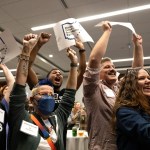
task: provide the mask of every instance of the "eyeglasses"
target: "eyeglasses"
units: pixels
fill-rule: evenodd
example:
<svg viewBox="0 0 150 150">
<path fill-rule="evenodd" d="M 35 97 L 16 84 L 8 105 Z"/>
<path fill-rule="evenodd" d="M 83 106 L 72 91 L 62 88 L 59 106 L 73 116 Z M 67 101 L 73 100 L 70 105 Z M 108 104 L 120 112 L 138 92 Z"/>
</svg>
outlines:
<svg viewBox="0 0 150 150">
<path fill-rule="evenodd" d="M 41 92 L 37 93 L 34 95 L 32 96 L 34 97 L 39 95 L 40 96 L 44 96 L 45 95 L 54 97 L 54 94 L 50 93 L 39 93 Z"/>
<path fill-rule="evenodd" d="M 139 71 L 139 70 L 143 69 L 147 72 L 148 72 L 149 75 L 150 73 L 147 69 L 146 69 L 142 67 L 137 67 L 135 68 L 131 68 L 127 69 L 124 77 L 125 77 L 125 79 L 130 76 L 132 76 L 130 75 L 134 76 L 134 74 L 137 79 L 137 75 Z"/>
</svg>

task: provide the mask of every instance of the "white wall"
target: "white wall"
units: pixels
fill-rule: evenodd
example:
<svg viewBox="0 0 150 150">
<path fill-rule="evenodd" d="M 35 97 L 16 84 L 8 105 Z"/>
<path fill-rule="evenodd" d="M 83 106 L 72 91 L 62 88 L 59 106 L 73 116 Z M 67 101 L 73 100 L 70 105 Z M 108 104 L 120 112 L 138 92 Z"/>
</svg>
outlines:
<svg viewBox="0 0 150 150">
<path fill-rule="evenodd" d="M 76 93 L 75 100 L 76 101 L 78 101 L 82 103 L 83 91 L 83 86 L 82 84 Z M 66 76 L 63 80 L 62 88 L 65 88 L 66 86 L 67 78 Z"/>
</svg>

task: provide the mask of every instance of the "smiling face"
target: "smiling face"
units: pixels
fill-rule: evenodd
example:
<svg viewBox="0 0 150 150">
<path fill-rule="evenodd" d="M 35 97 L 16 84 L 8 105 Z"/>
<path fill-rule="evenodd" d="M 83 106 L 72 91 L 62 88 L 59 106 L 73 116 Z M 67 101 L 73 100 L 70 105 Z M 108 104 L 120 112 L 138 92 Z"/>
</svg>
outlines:
<svg viewBox="0 0 150 150">
<path fill-rule="evenodd" d="M 63 80 L 63 76 L 60 71 L 61 70 L 55 69 L 51 71 L 48 77 L 48 79 L 52 82 L 55 89 L 59 89 L 61 87 Z"/>
<path fill-rule="evenodd" d="M 140 71 L 139 69 L 138 76 L 138 84 L 144 95 L 148 96 L 149 98 L 150 96 L 150 75 L 146 70 L 142 69 Z"/>
<path fill-rule="evenodd" d="M 101 64 L 100 74 L 100 78 L 101 80 L 105 80 L 108 84 L 112 84 L 111 85 L 115 83 L 117 79 L 116 72 L 114 64 L 110 61 L 105 61 L 105 62 Z"/>
</svg>

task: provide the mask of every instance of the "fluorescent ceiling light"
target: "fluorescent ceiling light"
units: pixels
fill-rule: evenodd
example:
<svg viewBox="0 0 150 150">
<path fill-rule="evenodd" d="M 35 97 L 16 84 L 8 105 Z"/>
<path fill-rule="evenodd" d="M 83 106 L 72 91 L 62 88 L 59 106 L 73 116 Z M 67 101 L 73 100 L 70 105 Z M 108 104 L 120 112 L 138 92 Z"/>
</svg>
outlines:
<svg viewBox="0 0 150 150">
<path fill-rule="evenodd" d="M 119 10 L 115 11 L 102 14 L 91 16 L 86 17 L 82 18 L 78 18 L 77 21 L 82 22 L 93 20 L 98 19 L 109 17 L 118 15 L 122 15 L 123 14 L 135 12 L 143 10 L 150 9 L 150 4 L 146 4 L 148 5 L 137 6 L 139 7 L 134 7 L 126 9 Z M 54 24 L 49 24 L 41 26 L 33 27 L 30 29 L 34 31 L 45 29 L 46 29 L 54 27 L 56 23 L 52 23 Z"/>
<path fill-rule="evenodd" d="M 132 58 L 127 58 L 123 59 L 120 59 L 112 60 L 112 62 L 119 62 L 132 61 L 134 59 Z M 143 57 L 144 60 L 149 59 L 150 59 L 150 56 L 146 57 Z"/>
<path fill-rule="evenodd" d="M 31 30 L 36 31 L 44 29 L 53 28 L 55 26 L 55 22 L 54 24 L 49 24 L 35 27 L 32 27 Z"/>
<path fill-rule="evenodd" d="M 14 72 L 18 69 L 8 69 L 12 72 Z M 4 72 L 2 71 L 4 70 L 0 70 L 0 73 Z"/>
<path fill-rule="evenodd" d="M 146 5 L 135 7 L 130 8 L 126 9 L 119 10 L 115 11 L 102 14 L 92 16 L 76 19 L 80 22 L 88 21 L 92 20 L 104 18 L 113 16 L 120 15 L 133 12 L 139 11 L 143 10 L 150 9 L 150 4 L 149 4 L 147 5 Z"/>
<path fill-rule="evenodd" d="M 111 61 L 113 62 L 121 62 L 132 61 L 134 59 L 132 58 L 127 58 L 123 59 L 117 59 Z M 145 60 L 149 59 L 150 61 L 150 56 L 146 57 L 143 57 L 144 61 Z M 86 66 L 88 63 L 89 62 L 86 62 Z"/>
</svg>

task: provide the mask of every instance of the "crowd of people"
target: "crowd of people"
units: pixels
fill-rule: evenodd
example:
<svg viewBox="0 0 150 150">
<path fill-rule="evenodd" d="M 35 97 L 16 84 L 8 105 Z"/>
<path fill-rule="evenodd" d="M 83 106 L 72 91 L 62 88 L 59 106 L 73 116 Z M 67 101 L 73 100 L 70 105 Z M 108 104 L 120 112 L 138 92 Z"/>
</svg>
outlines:
<svg viewBox="0 0 150 150">
<path fill-rule="evenodd" d="M 53 68 L 44 79 L 40 80 L 38 78 L 32 67 L 36 58 L 36 56 L 41 47 L 50 40 L 51 34 L 43 33 L 43 32 L 39 35 L 33 34 L 31 33 L 24 36 L 23 41 L 23 46 L 22 51 L 18 59 L 16 78 L 14 78 L 12 74 L 5 64 L 0 64 L 0 67 L 3 71 L 6 78 L 6 85 L 0 89 L 1 100 L 0 105 L 0 150 L 66 150 L 66 138 L 67 130 L 77 126 L 83 130 L 87 130 L 89 143 L 88 144 L 88 150 L 148 150 L 150 145 L 150 137 L 149 133 L 150 123 L 150 72 L 144 68 L 143 53 L 143 41 L 141 35 L 133 35 L 132 39 L 134 47 L 133 52 L 133 56 L 132 69 L 128 69 L 123 77 L 118 81 L 117 72 L 111 58 L 105 56 L 112 30 L 112 28 L 108 20 L 102 23 L 102 28 L 103 32 L 93 48 L 88 59 L 88 64 L 86 67 L 86 52 L 83 44 L 79 39 L 75 39 L 76 43 L 75 47 L 77 47 L 79 51 L 79 59 L 73 48 L 66 48 L 67 56 L 70 61 L 70 70 L 65 88 L 61 89 L 63 78 L 61 71 L 57 68 Z M 83 96 L 82 100 L 83 104 L 79 102 L 75 101 L 75 94 L 83 82 Z M 26 90 L 26 84 L 28 84 L 32 93 L 29 99 L 27 99 Z M 77 65 L 79 61 L 79 66 Z"/>
</svg>

